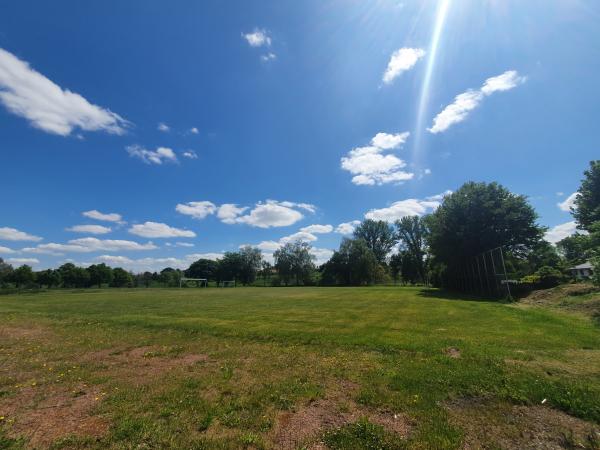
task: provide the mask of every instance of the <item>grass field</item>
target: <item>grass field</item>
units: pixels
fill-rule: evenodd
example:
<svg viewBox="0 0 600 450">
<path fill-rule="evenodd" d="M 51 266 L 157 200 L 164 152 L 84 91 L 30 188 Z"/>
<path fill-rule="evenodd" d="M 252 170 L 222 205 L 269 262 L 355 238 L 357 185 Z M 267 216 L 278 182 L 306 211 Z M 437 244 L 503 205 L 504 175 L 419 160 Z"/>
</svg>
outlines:
<svg viewBox="0 0 600 450">
<path fill-rule="evenodd" d="M 282 288 L 94 290 L 0 296 L 0 448 L 308 448 L 600 448 L 600 327 L 585 315 L 536 306 L 519 306 L 451 297 L 433 289 L 372 287 L 368 288 Z"/>
</svg>

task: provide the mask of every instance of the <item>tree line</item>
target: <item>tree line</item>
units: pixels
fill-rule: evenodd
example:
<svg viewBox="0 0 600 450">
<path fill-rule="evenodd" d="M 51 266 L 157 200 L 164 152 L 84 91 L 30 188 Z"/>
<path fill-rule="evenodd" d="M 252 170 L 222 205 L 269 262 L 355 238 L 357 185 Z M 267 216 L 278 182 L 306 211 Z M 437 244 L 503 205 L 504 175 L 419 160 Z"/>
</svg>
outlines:
<svg viewBox="0 0 600 450">
<path fill-rule="evenodd" d="M 506 268 L 511 277 L 538 287 L 552 286 L 568 279 L 568 267 L 591 260 L 595 269 L 595 281 L 600 283 L 600 160 L 592 161 L 584 175 L 571 211 L 579 231 L 553 245 L 543 239 L 547 229 L 537 223 L 538 215 L 525 196 L 513 193 L 498 183 L 467 182 L 456 191 L 444 197 L 439 207 L 429 215 L 403 217 L 392 224 L 384 221 L 367 219 L 358 225 L 350 238 L 344 238 L 329 260 L 317 268 L 309 243 L 300 241 L 287 243 L 273 253 L 273 263 L 266 261 L 258 248 L 246 246 L 235 252 L 226 252 L 219 260 L 199 259 L 184 270 L 166 268 L 159 272 L 132 273 L 122 268 L 112 268 L 102 263 L 83 268 L 67 262 L 58 268 L 34 272 L 30 266 L 23 265 L 15 269 L 0 258 L 0 287 L 66 287 L 64 288 L 178 286 L 182 277 L 206 279 L 216 283 L 233 280 L 242 285 L 368 285 L 378 283 L 431 284 L 443 287 L 445 277 L 452 268 L 461 262 L 487 251 L 501 247 L 505 255 Z"/>
</svg>

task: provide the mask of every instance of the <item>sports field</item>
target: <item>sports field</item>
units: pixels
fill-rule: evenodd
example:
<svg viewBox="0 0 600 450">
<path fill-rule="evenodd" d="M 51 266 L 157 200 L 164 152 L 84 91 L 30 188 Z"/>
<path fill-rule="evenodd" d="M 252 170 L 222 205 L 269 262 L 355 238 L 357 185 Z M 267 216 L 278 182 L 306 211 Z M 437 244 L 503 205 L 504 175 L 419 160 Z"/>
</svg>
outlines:
<svg viewBox="0 0 600 450">
<path fill-rule="evenodd" d="M 285 449 L 318 448 L 600 448 L 600 327 L 586 315 L 542 306 L 505 304 L 453 297 L 432 289 L 383 287 L 355 288 L 303 288 L 161 289 L 62 291 L 0 296 L 0 448 L 281 448 Z"/>
</svg>

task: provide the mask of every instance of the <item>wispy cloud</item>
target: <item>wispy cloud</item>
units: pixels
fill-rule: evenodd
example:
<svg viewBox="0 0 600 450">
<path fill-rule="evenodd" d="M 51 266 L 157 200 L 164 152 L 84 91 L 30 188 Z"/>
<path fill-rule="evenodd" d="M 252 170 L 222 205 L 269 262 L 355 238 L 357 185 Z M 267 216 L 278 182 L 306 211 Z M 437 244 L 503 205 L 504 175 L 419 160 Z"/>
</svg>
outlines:
<svg viewBox="0 0 600 450">
<path fill-rule="evenodd" d="M 570 195 L 562 202 L 556 203 L 559 208 L 559 209 L 566 212 L 570 212 L 572 207 L 574 207 L 576 198 L 579 194 L 580 193 L 576 192 Z"/>
<path fill-rule="evenodd" d="M 0 246 L 0 254 L 8 254 L 15 253 L 15 250 L 8 248 L 9 247 Z"/>
<path fill-rule="evenodd" d="M 185 158 L 192 159 L 197 159 L 198 157 L 198 156 L 195 151 L 191 150 L 187 150 L 182 153 L 182 154 Z"/>
<path fill-rule="evenodd" d="M 178 162 L 177 156 L 171 148 L 163 147 L 159 147 L 154 151 L 146 149 L 138 145 L 132 145 L 125 148 L 131 157 L 137 158 L 148 164 L 152 164 L 161 165 L 164 161 L 174 163 Z"/>
<path fill-rule="evenodd" d="M 115 213 L 103 213 L 97 210 L 89 210 L 91 211 L 86 211 L 81 214 L 84 216 L 96 220 L 101 221 L 105 221 L 118 223 L 122 222 L 122 215 Z"/>
<path fill-rule="evenodd" d="M 182 214 L 190 216 L 196 219 L 203 219 L 209 215 L 213 215 L 217 208 L 215 204 L 209 201 L 195 201 L 176 205 L 176 211 Z"/>
<path fill-rule="evenodd" d="M 406 165 L 405 161 L 390 153 L 384 154 L 385 152 L 399 148 L 405 143 L 411 133 L 408 132 L 393 134 L 379 133 L 373 137 L 369 146 L 355 148 L 348 153 L 347 156 L 341 158 L 341 167 L 354 175 L 352 182 L 358 185 L 379 185 L 389 183 L 400 183 L 413 178 L 415 174 L 402 170 Z"/>
<path fill-rule="evenodd" d="M 418 48 L 408 48 L 404 47 L 399 49 L 392 53 L 386 69 L 383 75 L 382 79 L 384 83 L 389 84 L 404 72 L 411 69 L 416 64 L 418 60 L 424 56 L 426 52 L 422 49 Z"/>
<path fill-rule="evenodd" d="M 526 81 L 526 77 L 518 75 L 517 71 L 511 70 L 495 77 L 488 78 L 480 89 L 476 90 L 469 90 L 456 96 L 454 102 L 444 108 L 434 119 L 432 127 L 427 130 L 434 134 L 444 132 L 453 125 L 466 119 L 471 111 L 477 108 L 486 96 L 489 96 L 496 92 L 502 92 L 512 89 Z"/>
<path fill-rule="evenodd" d="M 170 131 L 170 127 L 166 124 L 164 122 L 160 122 L 157 127 L 158 130 L 162 132 L 168 132 Z"/>
<path fill-rule="evenodd" d="M 0 227 L 0 240 L 19 241 L 41 241 L 42 239 L 41 237 L 37 236 L 18 230 L 14 228 L 6 227 Z"/>
<path fill-rule="evenodd" d="M 193 231 L 180 229 L 161 223 L 148 221 L 142 224 L 135 224 L 128 229 L 129 233 L 146 238 L 163 238 L 186 237 L 195 237 L 196 235 Z"/>
<path fill-rule="evenodd" d="M 33 258 L 8 258 L 7 261 L 9 264 L 16 265 L 36 265 L 40 263 L 39 259 Z"/>
<path fill-rule="evenodd" d="M 158 247 L 151 242 L 141 244 L 137 242 L 126 240 L 105 240 L 92 237 L 88 237 L 79 239 L 69 240 L 66 244 L 60 243 L 54 243 L 40 244 L 35 247 L 23 248 L 23 252 L 45 254 L 82 253 L 102 251 L 140 251 L 157 249 Z"/>
<path fill-rule="evenodd" d="M 31 68 L 27 62 L 21 60 L 4 49 L 0 49 L 0 102 L 11 112 L 28 120 L 33 126 L 46 132 L 63 136 L 68 136 L 76 129 L 87 131 L 102 131 L 119 135 L 125 133 L 128 122 L 116 113 L 91 103 L 79 94 L 63 89 L 45 76 Z"/>
<path fill-rule="evenodd" d="M 98 225 L 76 225 L 66 229 L 68 231 L 80 233 L 98 234 L 106 234 L 111 232 L 111 228 L 106 226 Z"/>
<path fill-rule="evenodd" d="M 360 224 L 360 220 L 353 220 L 353 221 L 341 223 L 336 227 L 335 232 L 344 235 L 349 235 L 353 233 L 356 226 Z"/>
</svg>

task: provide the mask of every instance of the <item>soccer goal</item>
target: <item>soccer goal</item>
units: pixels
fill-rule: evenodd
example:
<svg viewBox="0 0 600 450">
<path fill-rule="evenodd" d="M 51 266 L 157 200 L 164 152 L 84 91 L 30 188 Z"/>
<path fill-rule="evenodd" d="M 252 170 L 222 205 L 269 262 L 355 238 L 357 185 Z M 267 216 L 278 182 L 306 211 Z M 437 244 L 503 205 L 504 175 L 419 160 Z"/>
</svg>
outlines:
<svg viewBox="0 0 600 450">
<path fill-rule="evenodd" d="M 219 287 L 225 287 L 223 288 L 230 287 L 235 287 L 235 280 L 230 280 L 232 281 L 221 281 L 219 285 Z"/>
<path fill-rule="evenodd" d="M 208 287 L 208 281 L 207 279 L 199 278 L 193 278 L 181 277 L 180 280 L 179 286 L 180 288 L 184 286 L 184 285 L 188 286 L 190 282 L 195 283 L 196 287 Z"/>
</svg>

